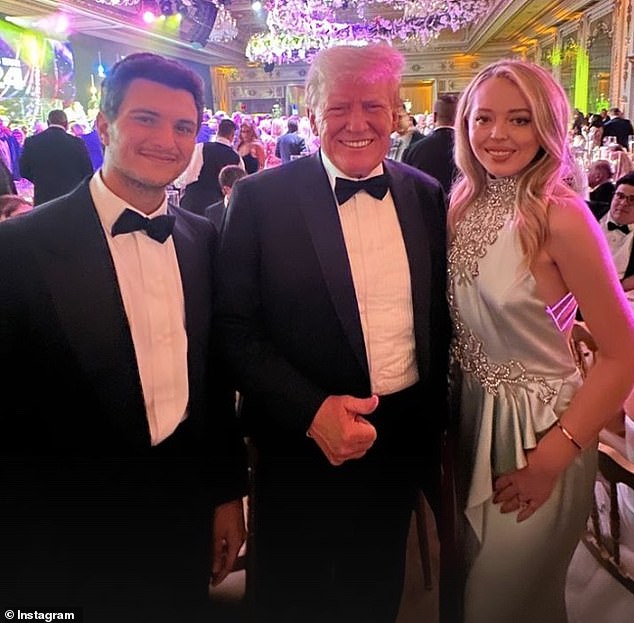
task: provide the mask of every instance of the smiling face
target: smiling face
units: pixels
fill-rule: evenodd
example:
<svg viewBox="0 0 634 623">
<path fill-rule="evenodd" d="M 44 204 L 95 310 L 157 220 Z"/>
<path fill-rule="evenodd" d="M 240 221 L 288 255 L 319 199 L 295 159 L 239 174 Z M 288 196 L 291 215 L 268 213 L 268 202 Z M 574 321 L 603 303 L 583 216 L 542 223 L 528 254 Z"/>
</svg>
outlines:
<svg viewBox="0 0 634 623">
<path fill-rule="evenodd" d="M 612 199 L 610 209 L 610 219 L 619 225 L 629 225 L 634 223 L 634 186 L 624 183 L 617 187 Z"/>
<path fill-rule="evenodd" d="M 495 177 L 505 177 L 519 174 L 533 161 L 540 147 L 529 104 L 517 86 L 507 78 L 493 77 L 484 81 L 475 92 L 468 120 L 469 142 L 476 158 L 489 174 Z"/>
<path fill-rule="evenodd" d="M 390 146 L 390 134 L 396 128 L 397 116 L 390 87 L 383 83 L 361 84 L 352 85 L 347 81 L 340 80 L 329 86 L 318 110 L 308 110 L 312 130 L 320 139 L 321 148 L 336 167 L 349 177 L 366 177 L 382 162 Z"/>
<path fill-rule="evenodd" d="M 148 213 L 155 210 L 163 199 L 165 187 L 183 172 L 190 161 L 195 144 L 198 127 L 196 106 L 192 94 L 184 89 L 174 89 L 146 79 L 136 79 L 131 82 L 121 103 L 116 118 L 108 120 L 102 112 L 98 115 L 97 126 L 100 137 L 105 146 L 105 152 L 102 176 L 107 186 L 116 194 L 138 209 Z"/>
</svg>

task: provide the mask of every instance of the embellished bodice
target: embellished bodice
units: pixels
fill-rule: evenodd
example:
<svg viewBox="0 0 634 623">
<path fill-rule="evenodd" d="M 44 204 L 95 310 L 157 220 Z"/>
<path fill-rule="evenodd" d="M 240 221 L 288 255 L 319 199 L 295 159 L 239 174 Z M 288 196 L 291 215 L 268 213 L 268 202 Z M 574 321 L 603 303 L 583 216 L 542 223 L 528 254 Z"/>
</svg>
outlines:
<svg viewBox="0 0 634 623">
<path fill-rule="evenodd" d="M 536 294 L 536 283 L 525 261 L 517 229 L 514 207 L 517 189 L 514 177 L 489 180 L 486 191 L 458 224 L 448 257 L 448 295 L 454 330 L 452 356 L 462 369 L 475 375 L 488 392 L 495 394 L 501 382 L 513 385 L 531 384 L 542 402 L 550 403 L 557 390 L 547 382 L 546 378 L 567 376 L 575 370 L 568 344 L 569 330 L 574 320 L 577 304 L 570 293 L 550 309 Z"/>
</svg>

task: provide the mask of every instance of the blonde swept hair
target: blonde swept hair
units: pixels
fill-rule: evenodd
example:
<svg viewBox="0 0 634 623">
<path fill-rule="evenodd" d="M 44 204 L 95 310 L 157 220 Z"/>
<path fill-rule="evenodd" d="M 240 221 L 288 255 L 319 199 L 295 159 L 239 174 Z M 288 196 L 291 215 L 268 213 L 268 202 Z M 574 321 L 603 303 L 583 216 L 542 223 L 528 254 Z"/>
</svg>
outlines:
<svg viewBox="0 0 634 623">
<path fill-rule="evenodd" d="M 342 45 L 323 49 L 313 58 L 305 81 L 305 104 L 319 118 L 329 88 L 333 83 L 345 81 L 352 90 L 366 84 L 374 84 L 381 83 L 387 86 L 391 95 L 393 108 L 398 109 L 401 105 L 399 94 L 400 81 L 405 62 L 403 54 L 385 43 L 377 43 L 364 46 Z"/>
<path fill-rule="evenodd" d="M 495 77 L 505 78 L 517 86 L 529 106 L 532 122 L 540 147 L 535 158 L 526 169 L 518 174 L 515 202 L 520 240 L 528 265 L 533 261 L 549 237 L 548 212 L 550 205 L 568 201 L 577 195 L 563 182 L 571 168 L 567 134 L 570 109 L 565 93 L 562 88 L 546 70 L 532 63 L 514 60 L 501 60 L 486 67 L 472 81 L 460 97 L 456 114 L 455 137 L 455 161 L 462 174 L 452 190 L 448 218 L 450 237 L 454 235 L 457 222 L 461 220 L 475 200 L 481 196 L 486 189 L 487 173 L 474 154 L 469 141 L 469 121 L 476 91 L 486 81 Z"/>
</svg>

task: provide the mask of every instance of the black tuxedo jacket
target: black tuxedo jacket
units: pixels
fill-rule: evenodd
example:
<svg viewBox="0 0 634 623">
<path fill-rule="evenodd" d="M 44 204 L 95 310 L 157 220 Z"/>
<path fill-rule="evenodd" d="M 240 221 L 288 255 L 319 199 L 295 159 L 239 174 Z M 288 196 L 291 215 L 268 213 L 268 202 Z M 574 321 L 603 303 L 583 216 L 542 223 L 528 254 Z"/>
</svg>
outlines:
<svg viewBox="0 0 634 623">
<path fill-rule="evenodd" d="M 226 209 L 224 198 L 221 200 L 216 202 L 209 206 L 205 208 L 205 215 L 208 220 L 215 226 L 217 231 L 220 231 L 222 224 L 223 219 Z"/>
<path fill-rule="evenodd" d="M 228 146 L 215 141 L 204 144 L 202 152 L 203 164 L 198 178 L 195 182 L 188 184 L 181 199 L 180 206 L 189 211 L 204 216 L 205 207 L 223 198 L 223 194 L 218 179 L 219 172 L 224 166 L 240 164 L 240 157 L 235 150 Z"/>
<path fill-rule="evenodd" d="M 307 439 L 305 434 L 326 396 L 346 394 L 362 397 L 370 395 L 370 378 L 357 300 L 335 199 L 318 153 L 247 178 L 235 186 L 224 222 L 218 266 L 219 291 L 217 317 L 228 357 L 244 396 L 244 423 L 261 453 L 313 457 L 316 462 L 325 460 L 313 440 Z M 384 165 L 403 234 L 411 275 L 417 362 L 425 400 L 415 420 L 408 423 L 408 433 L 401 430 L 404 454 L 408 437 L 415 440 L 415 453 L 430 457 L 436 453 L 426 451 L 436 444 L 435 433 L 442 425 L 446 390 L 446 378 L 449 324 L 445 297 L 446 267 L 445 203 L 442 190 L 435 180 L 412 168 L 386 159 Z"/>
<path fill-rule="evenodd" d="M 449 194 L 453 182 L 457 176 L 457 170 L 455 165 L 453 152 L 454 148 L 454 132 L 452 128 L 440 127 L 414 144 L 407 150 L 403 160 L 407 164 L 413 166 L 437 179 L 441 184 L 445 193 Z"/>
<path fill-rule="evenodd" d="M 174 458 L 165 462 L 152 447 L 137 363 L 130 330 L 108 246 L 86 182 L 71 194 L 29 214 L 29 218 L 8 220 L 0 229 L 0 351 L 3 368 L 0 452 L 5 469 L 17 478 L 9 477 L 1 483 L 10 487 L 19 483 L 35 485 L 44 497 L 54 496 L 61 485 L 70 492 L 80 488 L 83 496 L 119 495 L 125 491 L 204 502 L 205 507 L 240 497 L 244 489 L 243 452 L 233 419 L 233 394 L 215 366 L 211 347 L 212 261 L 216 235 L 207 222 L 175 208 L 176 222 L 173 233 L 183 285 L 188 346 L 189 397 L 188 416 L 169 440 Z M 11 472 L 17 464 L 20 473 Z"/>
<path fill-rule="evenodd" d="M 39 205 L 45 202 L 63 195 L 71 191 L 86 177 L 92 174 L 93 168 L 87 148 L 81 138 L 69 134 L 59 127 L 50 127 L 42 132 L 26 138 L 19 162 L 22 176 L 34 183 L 34 205 Z"/>
</svg>

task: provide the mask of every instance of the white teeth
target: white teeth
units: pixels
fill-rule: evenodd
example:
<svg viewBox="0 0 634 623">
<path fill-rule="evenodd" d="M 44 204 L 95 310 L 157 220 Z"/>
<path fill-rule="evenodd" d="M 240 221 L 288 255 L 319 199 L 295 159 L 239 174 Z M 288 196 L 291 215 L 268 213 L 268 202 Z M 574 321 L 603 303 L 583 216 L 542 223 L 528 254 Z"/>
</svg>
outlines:
<svg viewBox="0 0 634 623">
<path fill-rule="evenodd" d="M 493 155 L 494 156 L 506 156 L 512 153 L 511 151 L 501 151 L 489 150 L 489 154 Z"/>
<path fill-rule="evenodd" d="M 366 146 L 370 144 L 372 140 L 366 139 L 368 140 L 352 141 L 346 141 L 344 142 L 346 146 L 353 148 L 361 148 Z"/>
</svg>

